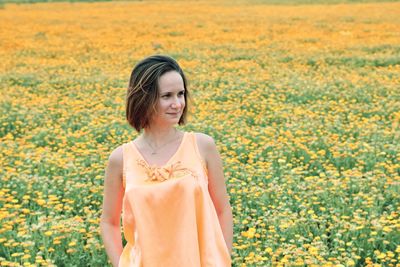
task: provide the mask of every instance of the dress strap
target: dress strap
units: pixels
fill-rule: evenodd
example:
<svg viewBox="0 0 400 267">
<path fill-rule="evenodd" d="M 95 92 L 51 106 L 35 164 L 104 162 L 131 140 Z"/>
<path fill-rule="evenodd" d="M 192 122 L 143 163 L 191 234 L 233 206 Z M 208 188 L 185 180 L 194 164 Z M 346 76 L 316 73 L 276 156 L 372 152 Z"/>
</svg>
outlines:
<svg viewBox="0 0 400 267">
<path fill-rule="evenodd" d="M 208 179 L 208 171 L 206 163 L 202 158 L 200 154 L 198 146 L 195 132 L 191 132 L 190 135 L 191 135 L 191 139 L 194 149 L 196 155 L 199 161 L 200 161 L 204 171 Z"/>
<path fill-rule="evenodd" d="M 123 144 L 122 146 L 123 156 L 123 173 L 122 177 L 123 187 L 125 190 L 126 186 L 126 174 L 127 158 L 127 144 Z"/>
</svg>

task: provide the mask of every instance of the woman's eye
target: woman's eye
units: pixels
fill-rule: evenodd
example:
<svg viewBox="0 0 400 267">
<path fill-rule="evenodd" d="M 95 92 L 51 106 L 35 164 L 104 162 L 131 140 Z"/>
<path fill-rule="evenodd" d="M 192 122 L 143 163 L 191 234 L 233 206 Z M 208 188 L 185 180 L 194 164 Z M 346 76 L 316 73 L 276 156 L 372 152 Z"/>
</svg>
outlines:
<svg viewBox="0 0 400 267">
<path fill-rule="evenodd" d="M 184 95 L 184 92 L 183 91 L 178 94 L 180 95 Z"/>
</svg>

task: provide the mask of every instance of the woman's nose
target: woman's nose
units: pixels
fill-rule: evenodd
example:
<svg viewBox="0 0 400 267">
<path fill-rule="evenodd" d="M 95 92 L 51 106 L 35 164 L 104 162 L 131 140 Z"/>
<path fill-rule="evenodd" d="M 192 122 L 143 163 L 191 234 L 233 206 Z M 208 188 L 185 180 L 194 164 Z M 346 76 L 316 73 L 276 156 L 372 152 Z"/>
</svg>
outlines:
<svg viewBox="0 0 400 267">
<path fill-rule="evenodd" d="M 176 108 L 180 106 L 181 104 L 180 100 L 178 99 L 180 98 L 174 98 L 174 100 L 172 104 L 172 107 Z"/>
</svg>

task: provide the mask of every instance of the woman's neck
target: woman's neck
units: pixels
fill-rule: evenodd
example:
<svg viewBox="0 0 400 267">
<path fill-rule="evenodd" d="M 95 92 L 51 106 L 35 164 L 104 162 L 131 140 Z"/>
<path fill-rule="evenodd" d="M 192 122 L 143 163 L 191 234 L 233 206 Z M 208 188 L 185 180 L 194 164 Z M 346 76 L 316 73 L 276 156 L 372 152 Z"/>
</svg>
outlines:
<svg viewBox="0 0 400 267">
<path fill-rule="evenodd" d="M 179 135 L 180 137 L 180 132 L 174 127 L 164 127 L 166 128 L 160 127 L 154 127 L 150 128 L 145 128 L 141 136 L 143 138 L 147 141 L 145 142 L 150 142 L 154 147 L 158 147 L 162 145 L 166 142 L 171 141 L 178 138 Z"/>
</svg>

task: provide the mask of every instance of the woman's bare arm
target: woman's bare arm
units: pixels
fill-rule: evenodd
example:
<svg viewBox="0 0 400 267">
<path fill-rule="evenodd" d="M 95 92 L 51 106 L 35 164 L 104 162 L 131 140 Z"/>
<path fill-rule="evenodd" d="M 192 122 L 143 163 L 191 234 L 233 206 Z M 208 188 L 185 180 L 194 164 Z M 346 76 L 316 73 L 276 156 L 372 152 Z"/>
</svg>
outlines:
<svg viewBox="0 0 400 267">
<path fill-rule="evenodd" d="M 123 161 L 122 156 L 122 146 L 120 146 L 111 153 L 106 169 L 105 174 L 104 189 L 102 213 L 100 221 L 100 230 L 106 252 L 111 262 L 114 267 L 118 266 L 119 259 L 123 249 L 120 226 L 120 222 L 123 194 L 124 196 L 124 190 L 122 182 Z"/>
<path fill-rule="evenodd" d="M 199 134 L 199 149 L 204 156 L 207 164 L 209 184 L 208 185 L 209 192 L 217 213 L 224 237 L 226 244 L 230 253 L 232 252 L 233 232 L 233 219 L 231 207 L 228 196 L 225 183 L 222 161 L 213 138 L 209 136 L 204 134 Z"/>
</svg>

